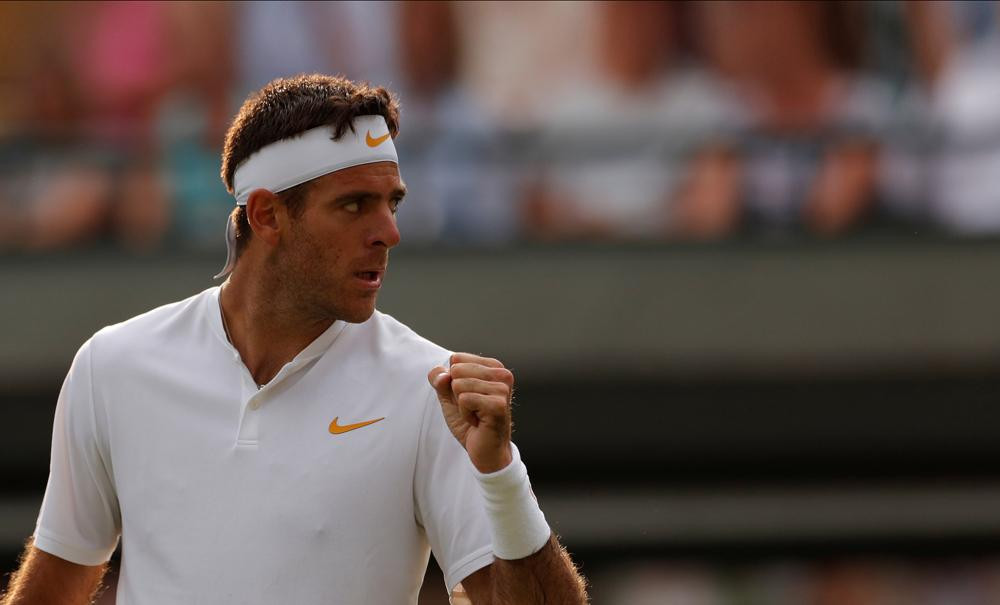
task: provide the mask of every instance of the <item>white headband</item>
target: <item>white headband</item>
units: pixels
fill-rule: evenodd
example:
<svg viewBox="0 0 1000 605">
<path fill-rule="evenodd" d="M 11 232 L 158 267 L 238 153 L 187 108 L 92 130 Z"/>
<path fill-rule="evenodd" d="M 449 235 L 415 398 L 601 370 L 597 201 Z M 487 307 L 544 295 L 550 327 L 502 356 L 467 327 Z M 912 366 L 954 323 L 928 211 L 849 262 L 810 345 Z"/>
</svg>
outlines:
<svg viewBox="0 0 1000 605">
<path fill-rule="evenodd" d="M 399 163 L 396 152 L 386 121 L 381 115 L 358 116 L 353 121 L 353 133 L 350 128 L 338 139 L 334 140 L 332 128 L 328 125 L 315 128 L 263 147 L 241 163 L 234 174 L 233 187 L 237 205 L 244 206 L 253 190 L 265 189 L 273 193 L 278 193 L 315 178 L 350 167 L 384 161 Z M 222 271 L 215 278 L 225 277 L 234 268 L 236 260 L 235 228 L 231 219 L 227 218 L 226 238 L 227 242 L 227 261 Z"/>
<path fill-rule="evenodd" d="M 384 161 L 398 163 L 396 151 L 384 118 L 378 115 L 356 117 L 353 122 L 353 133 L 349 128 L 338 140 L 334 140 L 331 126 L 321 126 L 263 147 L 241 163 L 235 172 L 233 184 L 237 205 L 245 205 L 252 191 L 262 189 L 277 193 L 326 174 L 354 166 Z"/>
</svg>

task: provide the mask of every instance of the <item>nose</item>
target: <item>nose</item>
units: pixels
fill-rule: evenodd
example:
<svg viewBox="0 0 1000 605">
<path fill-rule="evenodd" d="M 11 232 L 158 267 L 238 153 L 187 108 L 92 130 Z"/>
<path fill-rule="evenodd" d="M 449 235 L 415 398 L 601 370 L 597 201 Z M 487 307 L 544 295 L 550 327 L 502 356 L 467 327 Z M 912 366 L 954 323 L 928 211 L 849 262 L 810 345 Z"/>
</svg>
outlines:
<svg viewBox="0 0 1000 605">
<path fill-rule="evenodd" d="M 378 211 L 374 213 L 372 226 L 368 236 L 368 246 L 373 247 L 383 247 L 390 249 L 399 244 L 401 236 L 397 226 L 396 219 L 389 205 L 380 206 Z"/>
</svg>

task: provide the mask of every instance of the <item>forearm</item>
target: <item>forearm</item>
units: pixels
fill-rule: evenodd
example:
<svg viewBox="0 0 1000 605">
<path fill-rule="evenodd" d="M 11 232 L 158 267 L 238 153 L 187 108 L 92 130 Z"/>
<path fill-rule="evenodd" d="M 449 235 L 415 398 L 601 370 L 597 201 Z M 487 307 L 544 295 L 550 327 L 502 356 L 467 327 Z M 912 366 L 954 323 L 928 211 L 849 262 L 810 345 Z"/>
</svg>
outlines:
<svg viewBox="0 0 1000 605">
<path fill-rule="evenodd" d="M 21 561 L 19 568 L 12 576 L 6 593 L 0 597 L 0 605 L 81 605 L 92 602 L 98 590 L 107 566 L 84 566 L 75 564 L 35 548 L 29 543 Z"/>
<path fill-rule="evenodd" d="M 587 602 L 585 584 L 565 550 L 549 527 L 530 487 L 526 471 L 517 449 L 511 446 L 511 463 L 502 470 L 491 474 L 478 474 L 491 531 L 495 557 L 488 573 L 488 581 L 481 581 L 473 592 L 480 598 L 472 600 L 473 605 L 542 605 L 579 605 Z"/>
<path fill-rule="evenodd" d="M 549 527 L 530 488 L 525 469 L 516 448 L 511 447 L 512 462 L 502 470 L 488 475 L 478 474 L 493 541 L 494 559 L 492 564 L 469 577 L 463 584 L 474 605 L 581 605 L 587 603 L 585 584 L 569 556 Z"/>
<path fill-rule="evenodd" d="M 490 593 L 492 597 L 491 605 L 526 604 L 569 605 L 581 605 L 588 602 L 584 580 L 576 569 L 568 554 L 553 534 L 545 546 L 538 552 L 522 559 L 512 560 L 496 559 L 491 567 L 490 578 L 491 582 Z"/>
<path fill-rule="evenodd" d="M 489 528 L 494 556 L 493 563 L 464 578 L 461 583 L 468 598 L 475 605 L 583 605 L 587 603 L 585 583 L 550 528 L 531 489 L 526 467 L 521 460 L 519 451 L 511 442 L 510 396 L 513 389 L 513 376 L 498 360 L 460 353 L 451 355 L 449 370 L 438 365 L 429 372 L 428 379 L 437 392 L 444 418 L 452 432 L 469 454 L 473 475 L 479 484 L 485 518 Z"/>
</svg>

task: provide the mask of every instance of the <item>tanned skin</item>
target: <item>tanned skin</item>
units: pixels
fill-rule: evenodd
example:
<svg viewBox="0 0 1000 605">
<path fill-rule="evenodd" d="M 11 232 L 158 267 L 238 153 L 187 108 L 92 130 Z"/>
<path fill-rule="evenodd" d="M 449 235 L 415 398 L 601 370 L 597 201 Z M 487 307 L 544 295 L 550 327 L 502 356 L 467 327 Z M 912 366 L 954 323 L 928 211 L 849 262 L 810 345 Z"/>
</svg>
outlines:
<svg viewBox="0 0 1000 605">
<path fill-rule="evenodd" d="M 511 462 L 510 440 L 512 423 L 511 410 L 514 376 L 499 360 L 465 353 L 451 355 L 449 369 L 438 366 L 429 371 L 428 380 L 435 389 L 447 424 L 454 435 L 467 451 L 473 464 L 480 472 L 489 473 L 502 469 Z M 575 605 L 588 603 L 585 583 L 566 552 L 553 534 L 539 552 L 514 561 L 496 558 L 491 565 L 472 574 L 461 583 L 474 605 L 540 604 Z"/>
<path fill-rule="evenodd" d="M 554 535 L 540 551 L 523 559 L 513 560 L 495 559 L 491 565 L 473 573 L 461 583 L 473 605 L 509 605 L 525 603 L 532 604 L 576 605 L 588 603 L 585 581 L 577 571 L 568 554 Z"/>
<path fill-rule="evenodd" d="M 12 576 L 6 593 L 0 597 L 0 605 L 55 605 L 91 603 L 95 598 L 106 570 L 107 565 L 89 566 L 75 564 L 35 548 L 30 540 L 21 559 L 20 568 Z"/>
</svg>

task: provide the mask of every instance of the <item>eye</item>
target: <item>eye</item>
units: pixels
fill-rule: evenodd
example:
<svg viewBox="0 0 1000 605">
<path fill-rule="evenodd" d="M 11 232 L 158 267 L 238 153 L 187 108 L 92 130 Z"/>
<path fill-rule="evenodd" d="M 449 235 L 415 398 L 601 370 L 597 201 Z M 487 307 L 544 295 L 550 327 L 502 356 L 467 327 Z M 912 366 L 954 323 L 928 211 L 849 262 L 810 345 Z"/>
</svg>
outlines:
<svg viewBox="0 0 1000 605">
<path fill-rule="evenodd" d="M 396 199 L 390 201 L 390 208 L 392 213 L 395 214 L 398 212 L 399 207 L 403 200 L 404 199 L 400 198 Z"/>
<path fill-rule="evenodd" d="M 343 205 L 342 208 L 349 212 L 353 213 L 357 213 L 360 209 L 360 204 L 356 201 L 352 201 L 354 202 L 349 202 Z"/>
</svg>

